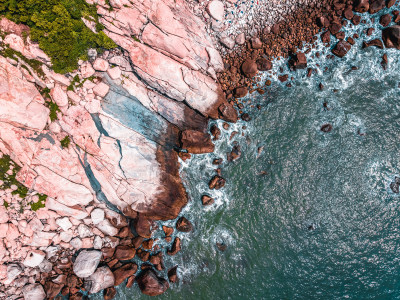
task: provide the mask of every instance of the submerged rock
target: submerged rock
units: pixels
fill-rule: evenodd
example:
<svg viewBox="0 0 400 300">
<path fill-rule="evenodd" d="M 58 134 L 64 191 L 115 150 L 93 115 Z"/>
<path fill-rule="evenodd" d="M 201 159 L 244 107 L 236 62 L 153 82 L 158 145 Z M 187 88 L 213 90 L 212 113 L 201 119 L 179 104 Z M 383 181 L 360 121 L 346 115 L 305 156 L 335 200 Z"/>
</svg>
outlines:
<svg viewBox="0 0 400 300">
<path fill-rule="evenodd" d="M 109 300 L 114 299 L 117 293 L 116 289 L 114 287 L 110 287 L 106 289 L 105 289 L 103 293 L 104 300 Z"/>
<path fill-rule="evenodd" d="M 307 59 L 304 53 L 300 52 L 299 52 L 294 56 L 293 56 L 289 62 L 289 63 L 294 70 L 307 68 Z"/>
<path fill-rule="evenodd" d="M 142 293 L 151 296 L 155 296 L 163 294 L 169 287 L 169 283 L 164 278 L 158 277 L 154 270 L 152 269 L 146 269 L 136 278 L 137 282 Z"/>
<path fill-rule="evenodd" d="M 203 195 L 201 199 L 203 205 L 205 206 L 212 205 L 214 203 L 214 199 L 211 197 L 207 195 Z"/>
<path fill-rule="evenodd" d="M 333 128 L 334 127 L 330 124 L 325 124 L 323 125 L 322 125 L 320 130 L 323 132 L 327 133 L 331 131 Z"/>
<path fill-rule="evenodd" d="M 400 50 L 400 25 L 396 25 L 384 29 L 382 32 L 382 40 L 383 40 L 386 47 L 389 48 L 395 48 Z"/>
<path fill-rule="evenodd" d="M 332 50 L 332 53 L 337 56 L 341 58 L 344 57 L 351 48 L 351 44 L 343 40 L 341 42 L 340 40 Z"/>
<path fill-rule="evenodd" d="M 182 217 L 177 221 L 176 225 L 176 229 L 179 231 L 184 232 L 188 232 L 192 231 L 193 227 L 193 226 L 190 221 L 185 218 L 186 217 Z"/>
<path fill-rule="evenodd" d="M 176 266 L 172 267 L 172 268 L 168 270 L 168 278 L 171 283 L 174 283 L 178 281 L 177 272 L 177 270 L 178 266 Z"/>
<path fill-rule="evenodd" d="M 240 145 L 235 145 L 232 149 L 232 151 L 227 154 L 227 160 L 230 161 L 234 161 L 240 158 L 241 154 L 241 150 Z"/>
<path fill-rule="evenodd" d="M 177 254 L 181 249 L 181 239 L 178 237 L 176 237 L 172 245 L 171 249 L 167 251 L 167 254 L 171 256 L 173 256 Z"/>
<path fill-rule="evenodd" d="M 390 184 L 390 187 L 393 192 L 398 194 L 400 190 L 400 179 L 399 177 L 395 177 L 395 181 Z"/>
<path fill-rule="evenodd" d="M 226 182 L 226 180 L 220 176 L 219 175 L 215 175 L 210 181 L 209 184 L 209 188 L 212 189 L 216 189 L 218 190 L 224 187 Z"/>
</svg>

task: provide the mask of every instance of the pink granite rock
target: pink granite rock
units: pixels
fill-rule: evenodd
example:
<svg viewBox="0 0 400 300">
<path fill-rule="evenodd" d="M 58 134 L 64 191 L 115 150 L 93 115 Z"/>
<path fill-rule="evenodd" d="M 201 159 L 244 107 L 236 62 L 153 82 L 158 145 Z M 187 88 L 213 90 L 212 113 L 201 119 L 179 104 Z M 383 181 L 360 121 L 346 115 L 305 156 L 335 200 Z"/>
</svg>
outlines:
<svg viewBox="0 0 400 300">
<path fill-rule="evenodd" d="M 109 63 L 105 60 L 101 58 L 98 58 L 94 61 L 93 66 L 94 70 L 98 71 L 102 71 L 103 72 L 107 71 L 108 67 L 109 67 Z"/>
<path fill-rule="evenodd" d="M 111 77 L 110 78 L 114 80 L 120 78 L 121 74 L 122 73 L 120 68 L 118 66 L 116 67 L 110 68 L 107 70 L 107 74 Z"/>
<path fill-rule="evenodd" d="M 100 97 L 104 98 L 107 94 L 109 90 L 109 86 L 105 83 L 104 82 L 100 82 L 100 83 L 96 85 L 93 89 L 94 94 Z"/>
<path fill-rule="evenodd" d="M 85 62 L 80 66 L 80 70 L 83 78 L 88 78 L 94 75 L 95 71 L 90 63 L 91 62 Z"/>
<path fill-rule="evenodd" d="M 68 97 L 66 93 L 59 84 L 56 84 L 54 88 L 50 91 L 50 94 L 53 100 L 59 107 L 63 107 L 68 105 Z"/>
</svg>

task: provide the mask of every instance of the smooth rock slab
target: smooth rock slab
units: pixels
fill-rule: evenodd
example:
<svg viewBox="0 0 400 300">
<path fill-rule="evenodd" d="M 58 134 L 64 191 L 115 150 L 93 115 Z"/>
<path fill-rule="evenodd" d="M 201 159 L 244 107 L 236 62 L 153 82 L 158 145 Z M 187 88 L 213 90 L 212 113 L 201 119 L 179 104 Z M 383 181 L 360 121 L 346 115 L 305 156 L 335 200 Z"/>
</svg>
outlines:
<svg viewBox="0 0 400 300">
<path fill-rule="evenodd" d="M 31 250 L 33 251 L 29 252 L 23 263 L 25 266 L 34 268 L 38 266 L 42 263 L 44 259 L 46 254 L 42 251 L 36 250 Z"/>
<path fill-rule="evenodd" d="M 46 298 L 46 294 L 41 284 L 30 284 L 26 286 L 25 286 L 22 291 L 25 299 L 34 300 L 42 300 Z"/>
<path fill-rule="evenodd" d="M 207 11 L 210 15 L 213 18 L 219 21 L 223 20 L 225 11 L 224 4 L 220 1 L 210 1 L 207 7 Z"/>
<path fill-rule="evenodd" d="M 93 294 L 105 289 L 113 286 L 115 281 L 114 276 L 109 267 L 105 266 L 98 268 L 95 273 L 90 276 L 86 279 L 85 280 L 85 289 L 91 293 Z"/>
<path fill-rule="evenodd" d="M 102 252 L 101 251 L 93 250 L 84 250 L 79 253 L 79 254 L 76 259 L 73 266 L 73 270 L 76 275 L 81 278 L 86 278 L 92 275 L 95 271 L 99 263 L 102 256 Z"/>
</svg>

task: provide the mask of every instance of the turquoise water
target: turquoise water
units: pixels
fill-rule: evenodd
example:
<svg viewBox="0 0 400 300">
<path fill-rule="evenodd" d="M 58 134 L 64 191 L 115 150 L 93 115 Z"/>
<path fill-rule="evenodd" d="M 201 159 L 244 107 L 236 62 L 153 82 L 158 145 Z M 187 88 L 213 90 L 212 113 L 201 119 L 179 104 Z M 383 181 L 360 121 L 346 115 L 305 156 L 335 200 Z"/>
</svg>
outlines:
<svg viewBox="0 0 400 300">
<path fill-rule="evenodd" d="M 274 80 L 271 88 L 262 96 L 253 94 L 251 100 L 261 105 L 261 110 L 244 105 L 253 119 L 248 123 L 241 122 L 232 126 L 227 131 L 222 129 L 222 122 L 217 122 L 224 135 L 216 144 L 216 153 L 209 155 L 198 155 L 182 165 L 182 174 L 192 202 L 181 213 L 194 223 L 194 232 L 178 235 L 183 238 L 183 250 L 173 258 L 166 260 L 166 268 L 179 264 L 180 283 L 174 285 L 159 299 L 400 299 L 400 198 L 389 187 L 395 176 L 400 176 L 400 51 L 371 48 L 361 51 L 361 42 L 375 37 L 365 37 L 362 32 L 368 25 L 355 29 L 347 28 L 347 33 L 359 32 L 361 37 L 350 53 L 343 59 L 312 58 L 318 48 L 308 55 L 310 65 L 318 69 L 318 73 L 311 78 L 306 78 L 306 71 L 296 72 L 292 88 L 288 88 Z M 215 173 L 212 159 L 225 157 L 235 141 L 242 147 L 242 157 L 235 162 L 222 164 L 222 174 L 227 180 L 226 189 L 210 193 L 206 184 Z M 129 290 L 119 288 L 117 299 L 147 299 L 136 286 Z M 199 199 L 204 192 L 214 196 L 217 203 L 204 209 Z M 389 68 L 385 72 L 379 63 L 384 52 L 389 56 Z M 330 133 L 322 133 L 319 128 L 326 123 L 334 125 Z M 227 250 L 221 253 L 215 245 L 217 241 L 227 244 Z M 229 141 L 230 133 L 236 130 L 240 133 Z M 380 36 L 380 25 L 376 25 L 375 36 Z M 318 88 L 320 81 L 325 86 L 323 91 Z M 325 101 L 330 110 L 324 108 Z"/>
</svg>

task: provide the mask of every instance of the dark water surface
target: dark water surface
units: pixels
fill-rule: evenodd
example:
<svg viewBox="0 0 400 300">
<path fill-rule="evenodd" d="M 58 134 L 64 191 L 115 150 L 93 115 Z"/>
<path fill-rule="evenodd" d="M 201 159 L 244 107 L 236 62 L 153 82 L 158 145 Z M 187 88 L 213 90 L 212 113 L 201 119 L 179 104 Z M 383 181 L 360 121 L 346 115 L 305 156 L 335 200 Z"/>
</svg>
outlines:
<svg viewBox="0 0 400 300">
<path fill-rule="evenodd" d="M 194 223 L 194 232 L 180 235 L 183 239 L 183 251 L 171 260 L 166 261 L 167 268 L 179 263 L 180 283 L 175 285 L 159 299 L 400 299 L 400 197 L 391 191 L 389 185 L 400 172 L 400 61 L 400 51 L 371 48 L 361 51 L 360 42 L 366 38 L 359 27 L 360 41 L 343 60 L 312 59 L 309 54 L 309 64 L 320 71 L 311 78 L 306 78 L 306 71 L 297 71 L 292 89 L 274 81 L 271 89 L 262 96 L 252 96 L 252 102 L 262 105 L 260 112 L 254 108 L 247 110 L 253 118 L 251 122 L 236 124 L 226 132 L 218 122 L 224 136 L 217 143 L 217 152 L 211 155 L 198 155 L 183 166 L 182 175 L 192 200 L 182 213 Z M 235 140 L 242 146 L 242 157 L 236 162 L 222 164 L 223 176 L 228 180 L 225 190 L 211 193 L 216 199 L 216 204 L 207 208 L 202 207 L 200 199 L 202 194 L 209 193 L 207 182 L 215 174 L 212 159 L 219 157 L 225 157 Z M 130 290 L 118 289 L 118 299 L 148 299 L 136 287 Z M 380 64 L 383 52 L 389 55 L 389 68 L 384 72 Z M 330 133 L 322 133 L 319 128 L 326 123 L 334 125 Z M 227 244 L 227 250 L 223 253 L 215 247 L 216 241 Z M 240 132 L 231 141 L 229 137 L 234 129 Z M 317 87 L 321 81 L 324 85 L 324 91 Z M 323 108 L 324 101 L 328 103 L 329 111 Z M 356 31 L 347 28 L 348 35 Z M 375 24 L 377 37 L 380 27 Z M 258 147 L 265 147 L 259 155 Z M 351 66 L 357 66 L 358 70 L 351 70 Z"/>
</svg>

